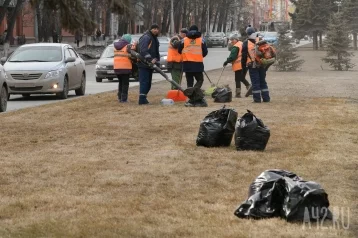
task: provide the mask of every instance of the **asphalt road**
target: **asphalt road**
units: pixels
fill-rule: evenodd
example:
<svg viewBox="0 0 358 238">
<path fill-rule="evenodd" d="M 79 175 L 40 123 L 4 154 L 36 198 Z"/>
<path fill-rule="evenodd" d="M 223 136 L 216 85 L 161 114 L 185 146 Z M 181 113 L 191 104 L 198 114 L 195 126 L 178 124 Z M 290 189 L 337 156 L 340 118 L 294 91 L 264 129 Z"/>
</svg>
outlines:
<svg viewBox="0 0 358 238">
<path fill-rule="evenodd" d="M 37 106 L 50 103 L 54 103 L 60 101 L 55 95 L 35 95 L 30 97 L 26 99 L 19 95 L 12 95 L 8 102 L 7 111 L 11 111 L 20 109 L 25 108 Z M 89 95 L 109 91 L 116 90 L 118 86 L 118 80 L 109 81 L 104 79 L 102 83 L 97 83 L 95 80 L 95 64 L 86 66 L 87 80 L 86 91 L 86 95 Z M 224 61 L 229 56 L 229 52 L 227 48 L 222 48 L 216 47 L 214 48 L 209 48 L 209 53 L 204 59 L 205 71 L 221 68 Z M 153 76 L 153 81 L 165 80 L 160 74 L 156 73 Z M 76 98 L 74 91 L 70 91 L 68 100 L 72 98 Z M 136 82 L 130 82 L 130 87 L 136 86 L 140 83 Z M 309 43 L 308 41 L 302 41 L 299 45 L 294 46 L 300 46 Z"/>
</svg>

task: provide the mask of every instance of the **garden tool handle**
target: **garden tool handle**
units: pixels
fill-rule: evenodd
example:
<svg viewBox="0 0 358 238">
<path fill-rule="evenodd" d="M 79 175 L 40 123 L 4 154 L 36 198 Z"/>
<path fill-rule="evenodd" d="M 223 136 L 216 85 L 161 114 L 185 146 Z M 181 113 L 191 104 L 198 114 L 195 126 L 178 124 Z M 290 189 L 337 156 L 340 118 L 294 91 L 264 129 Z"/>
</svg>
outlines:
<svg viewBox="0 0 358 238">
<path fill-rule="evenodd" d="M 226 66 L 227 65 L 223 66 L 223 67 L 218 80 L 216 84 L 217 87 L 220 80 L 224 70 Z"/>
</svg>

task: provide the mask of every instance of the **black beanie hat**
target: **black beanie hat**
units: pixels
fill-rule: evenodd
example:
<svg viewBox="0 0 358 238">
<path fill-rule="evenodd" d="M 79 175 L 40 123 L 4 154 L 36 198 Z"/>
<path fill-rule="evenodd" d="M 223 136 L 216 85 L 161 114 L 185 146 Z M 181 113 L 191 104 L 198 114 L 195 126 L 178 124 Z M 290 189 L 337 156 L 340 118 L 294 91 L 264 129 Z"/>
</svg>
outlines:
<svg viewBox="0 0 358 238">
<path fill-rule="evenodd" d="M 159 29 L 159 28 L 158 24 L 154 23 L 153 23 L 150 28 L 150 30 L 155 29 Z"/>
<path fill-rule="evenodd" d="M 192 25 L 189 29 L 189 31 L 198 31 L 199 30 L 197 26 L 196 25 Z"/>
</svg>

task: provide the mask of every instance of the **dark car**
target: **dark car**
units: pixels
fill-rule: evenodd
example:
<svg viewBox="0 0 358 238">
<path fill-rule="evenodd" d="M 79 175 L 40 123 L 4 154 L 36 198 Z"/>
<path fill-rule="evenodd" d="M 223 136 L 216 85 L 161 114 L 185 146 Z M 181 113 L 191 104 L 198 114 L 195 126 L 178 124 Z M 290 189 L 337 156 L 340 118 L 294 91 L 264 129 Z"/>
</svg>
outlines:
<svg viewBox="0 0 358 238">
<path fill-rule="evenodd" d="M 97 62 L 95 67 L 96 73 L 96 82 L 102 82 L 103 79 L 106 78 L 111 81 L 112 80 L 117 77 L 114 73 L 114 45 L 112 44 L 108 46 L 107 46 L 105 50 L 103 52 L 100 58 Z M 132 78 L 136 81 L 138 81 L 138 69 L 136 64 L 132 62 L 132 73 L 130 77 Z"/>
<path fill-rule="evenodd" d="M 159 49 L 160 57 L 160 69 L 165 70 L 167 70 L 168 69 L 167 60 L 168 49 L 169 45 L 169 40 L 168 42 L 166 41 L 162 41 L 158 42 L 160 43 Z"/>
<path fill-rule="evenodd" d="M 227 38 L 225 34 L 226 33 L 220 32 L 213 32 L 215 33 L 210 33 L 207 35 L 205 37 L 206 44 L 208 48 L 212 47 L 213 46 L 220 46 L 224 48 L 226 47 L 228 42 L 227 43 Z"/>
</svg>

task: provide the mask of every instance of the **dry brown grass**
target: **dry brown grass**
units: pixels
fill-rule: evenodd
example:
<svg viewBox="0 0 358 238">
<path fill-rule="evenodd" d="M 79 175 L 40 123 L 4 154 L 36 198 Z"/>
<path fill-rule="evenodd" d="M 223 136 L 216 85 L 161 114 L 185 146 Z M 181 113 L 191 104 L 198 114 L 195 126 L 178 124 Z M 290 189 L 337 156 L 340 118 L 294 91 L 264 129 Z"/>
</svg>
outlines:
<svg viewBox="0 0 358 238">
<path fill-rule="evenodd" d="M 271 104 L 252 104 L 250 99 L 235 99 L 227 105 L 235 108 L 241 116 L 249 108 L 271 128 L 271 137 L 265 152 L 236 152 L 233 142 L 230 148 L 205 148 L 196 146 L 195 142 L 200 122 L 207 113 L 222 106 L 209 101 L 209 108 L 186 108 L 180 103 L 170 106 L 160 106 L 159 102 L 169 87 L 168 83 L 162 82 L 153 86 L 149 99 L 154 105 L 144 106 L 135 105 L 137 89 L 131 90 L 130 103 L 118 105 L 113 92 L 90 96 L 79 100 L 73 100 L 0 115 L 1 126 L 0 143 L 0 237 L 357 237 L 357 192 L 358 104 L 356 99 L 342 98 L 314 98 L 297 95 L 290 97 L 277 92 Z M 233 214 L 237 206 L 247 198 L 248 185 L 263 171 L 272 168 L 291 170 L 306 179 L 319 182 L 328 193 L 331 206 L 350 207 L 350 226 L 348 230 L 315 228 L 303 229 L 301 224 L 292 224 L 280 219 L 254 220 L 237 219 Z M 271 83 L 284 87 L 277 79 Z M 272 72 L 273 78 L 280 74 Z"/>
</svg>

